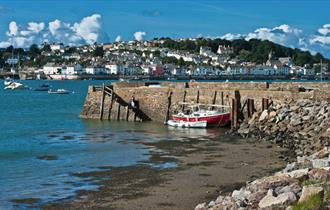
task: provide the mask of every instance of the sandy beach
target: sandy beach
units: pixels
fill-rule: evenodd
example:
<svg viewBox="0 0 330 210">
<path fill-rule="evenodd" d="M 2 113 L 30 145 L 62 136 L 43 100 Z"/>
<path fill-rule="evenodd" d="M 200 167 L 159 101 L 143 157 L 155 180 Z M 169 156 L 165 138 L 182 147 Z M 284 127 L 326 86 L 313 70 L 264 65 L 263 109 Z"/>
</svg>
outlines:
<svg viewBox="0 0 330 210">
<path fill-rule="evenodd" d="M 285 151 L 273 145 L 258 142 L 252 143 L 245 140 L 231 140 L 227 137 L 220 140 L 204 141 L 171 141 L 171 145 L 164 141 L 153 143 L 141 143 L 162 151 L 161 153 L 155 152 L 151 157 L 149 161 L 130 167 L 121 167 L 113 168 L 110 166 L 103 171 L 75 174 L 78 176 L 87 177 L 101 185 L 99 191 L 79 191 L 75 198 L 63 200 L 43 206 L 42 209 L 156 209 L 173 210 L 192 209 L 199 203 L 216 198 L 219 192 L 228 192 L 245 184 L 245 182 L 267 175 L 285 165 L 283 159 Z M 167 169 L 159 169 L 148 166 L 149 163 L 162 162 L 170 162 L 173 161 L 177 163 L 179 167 Z"/>
</svg>

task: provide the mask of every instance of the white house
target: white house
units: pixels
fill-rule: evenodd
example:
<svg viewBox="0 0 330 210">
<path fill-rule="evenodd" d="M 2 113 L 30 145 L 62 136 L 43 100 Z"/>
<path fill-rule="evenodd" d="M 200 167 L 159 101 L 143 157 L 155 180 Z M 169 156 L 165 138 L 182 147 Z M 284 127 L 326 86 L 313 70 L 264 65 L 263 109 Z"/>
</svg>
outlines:
<svg viewBox="0 0 330 210">
<path fill-rule="evenodd" d="M 315 69 L 311 69 L 305 68 L 303 70 L 303 74 L 306 76 L 314 76 L 315 74 Z"/>
<path fill-rule="evenodd" d="M 76 64 L 74 65 L 66 66 L 62 68 L 62 74 L 75 75 L 82 74 L 83 72 L 83 68 L 80 64 Z"/>
<path fill-rule="evenodd" d="M 125 73 L 125 69 L 123 65 L 119 64 L 109 64 L 104 66 L 106 67 L 105 68 L 109 70 L 107 71 L 111 74 L 116 75 L 124 75 Z"/>
<path fill-rule="evenodd" d="M 89 66 L 91 67 L 86 67 L 85 70 L 86 74 L 98 75 L 102 74 L 106 74 L 107 72 L 105 68 L 101 67 Z"/>
<path fill-rule="evenodd" d="M 51 49 L 54 53 L 54 51 L 58 51 L 64 53 L 64 48 L 63 44 L 53 44 L 51 45 L 50 46 Z"/>
<path fill-rule="evenodd" d="M 46 63 L 48 64 L 44 65 L 42 71 L 45 73 L 43 74 L 49 75 L 56 74 L 60 74 L 62 70 L 62 67 L 58 65 L 55 65 L 55 63 Z"/>
</svg>

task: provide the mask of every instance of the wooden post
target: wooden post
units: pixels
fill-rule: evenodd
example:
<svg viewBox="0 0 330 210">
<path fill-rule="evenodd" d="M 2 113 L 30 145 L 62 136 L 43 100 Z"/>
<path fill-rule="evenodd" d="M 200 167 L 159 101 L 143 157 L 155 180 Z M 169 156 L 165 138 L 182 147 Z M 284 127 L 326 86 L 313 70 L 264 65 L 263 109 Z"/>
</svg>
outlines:
<svg viewBox="0 0 330 210">
<path fill-rule="evenodd" d="M 217 91 L 215 91 L 214 94 L 212 102 L 213 105 L 217 104 L 216 103 Z M 213 106 L 212 109 L 213 110 L 216 108 Z"/>
<path fill-rule="evenodd" d="M 110 102 L 108 114 L 108 120 L 112 119 L 111 118 L 112 106 L 113 106 L 114 94 L 112 90 L 110 98 Z"/>
<path fill-rule="evenodd" d="M 196 101 L 197 105 L 199 103 L 199 99 L 200 91 L 198 89 L 197 93 L 197 97 Z"/>
<path fill-rule="evenodd" d="M 238 105 L 238 101 L 239 103 L 238 99 L 232 99 L 231 114 L 231 127 L 232 129 L 236 129 L 238 124 L 238 111 L 239 113 Z"/>
<path fill-rule="evenodd" d="M 100 120 L 103 120 L 103 115 L 104 105 L 105 93 L 104 88 L 104 84 L 103 82 L 102 89 L 102 95 L 100 109 Z"/>
<path fill-rule="evenodd" d="M 126 108 L 126 121 L 130 120 L 129 119 L 129 105 L 127 105 Z"/>
<path fill-rule="evenodd" d="M 166 115 L 165 120 L 165 122 L 166 124 L 169 119 L 170 111 L 171 104 L 172 98 L 171 100 L 172 96 L 172 92 L 170 91 L 168 95 L 168 103 Z"/>
<path fill-rule="evenodd" d="M 187 94 L 186 90 L 184 90 L 183 101 L 183 103 L 187 102 L 186 101 L 186 94 Z M 182 104 L 182 112 L 184 112 L 185 106 L 185 105 L 186 104 Z"/>
<path fill-rule="evenodd" d="M 269 105 L 269 99 L 265 98 L 262 98 L 262 111 L 267 110 Z"/>
<path fill-rule="evenodd" d="M 224 94 L 222 90 L 221 95 L 221 105 L 224 106 Z M 224 107 L 223 108 L 222 106 L 221 111 L 224 112 Z M 228 105 L 229 105 L 229 104 L 228 103 Z"/>
<path fill-rule="evenodd" d="M 120 118 L 120 110 L 121 106 L 119 102 L 117 102 L 118 106 L 117 113 L 117 119 L 119 122 Z"/>
<path fill-rule="evenodd" d="M 236 101 L 237 105 L 236 109 L 237 107 L 237 113 L 238 111 L 237 116 L 237 122 L 240 120 L 244 120 L 244 116 L 243 115 L 241 111 L 240 113 L 241 107 L 241 98 L 239 90 L 235 90 L 234 94 Z"/>
<path fill-rule="evenodd" d="M 255 111 L 254 103 L 254 99 L 248 99 L 247 107 L 248 113 L 248 118 L 251 118 L 253 115 Z"/>
</svg>

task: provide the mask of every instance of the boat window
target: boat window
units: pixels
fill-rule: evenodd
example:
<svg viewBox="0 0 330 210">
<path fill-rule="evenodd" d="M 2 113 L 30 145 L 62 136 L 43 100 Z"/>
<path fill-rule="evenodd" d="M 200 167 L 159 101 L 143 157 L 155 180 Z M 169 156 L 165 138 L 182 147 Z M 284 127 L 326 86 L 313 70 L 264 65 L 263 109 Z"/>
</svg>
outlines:
<svg viewBox="0 0 330 210">
<path fill-rule="evenodd" d="M 194 116 L 199 117 L 201 115 L 197 114 L 194 114 Z"/>
</svg>

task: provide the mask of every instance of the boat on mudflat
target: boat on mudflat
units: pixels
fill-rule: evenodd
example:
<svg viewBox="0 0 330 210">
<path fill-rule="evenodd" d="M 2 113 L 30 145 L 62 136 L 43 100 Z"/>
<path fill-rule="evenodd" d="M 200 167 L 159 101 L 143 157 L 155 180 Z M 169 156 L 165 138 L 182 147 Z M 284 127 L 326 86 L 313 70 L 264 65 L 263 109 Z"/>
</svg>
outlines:
<svg viewBox="0 0 330 210">
<path fill-rule="evenodd" d="M 168 120 L 167 123 L 169 126 L 183 128 L 206 128 L 207 126 L 207 122 L 205 121 L 196 121 L 194 122 L 184 121 Z"/>
<path fill-rule="evenodd" d="M 186 103 L 181 105 L 187 105 L 187 109 L 185 111 L 181 111 L 176 114 L 172 115 L 172 119 L 175 121 L 179 121 L 196 122 L 205 121 L 207 122 L 207 126 L 225 126 L 229 123 L 230 119 L 230 110 L 231 110 L 230 106 L 216 105 L 198 104 L 190 105 Z"/>
<path fill-rule="evenodd" d="M 58 89 L 56 90 L 49 90 L 48 93 L 51 94 L 69 94 L 73 92 L 63 89 Z"/>
</svg>

